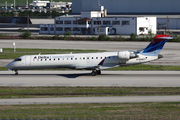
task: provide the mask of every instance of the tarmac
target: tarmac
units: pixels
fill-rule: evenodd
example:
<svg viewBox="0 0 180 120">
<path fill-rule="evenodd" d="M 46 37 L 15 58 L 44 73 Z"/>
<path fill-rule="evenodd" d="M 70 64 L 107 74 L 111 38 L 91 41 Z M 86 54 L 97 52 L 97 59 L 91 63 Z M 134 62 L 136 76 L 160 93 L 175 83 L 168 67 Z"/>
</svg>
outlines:
<svg viewBox="0 0 180 120">
<path fill-rule="evenodd" d="M 88 86 L 99 87 L 97 86 L 110 87 L 117 87 L 115 86 L 122 87 L 180 87 L 180 71 L 102 71 L 102 75 L 91 76 L 91 71 L 76 70 L 58 71 L 44 71 L 38 70 L 40 71 L 19 71 L 19 75 L 15 75 L 13 71 L 0 71 L 0 86 L 6 86 L 10 87 L 12 86 L 16 87 L 16 86 L 20 87 L 41 86 L 68 86 L 66 87 Z"/>
<path fill-rule="evenodd" d="M 112 97 L 71 97 L 53 98 L 31 98 L 13 99 L 0 99 L 0 105 L 13 105 L 36 104 L 64 104 L 81 103 L 130 103 L 147 102 L 179 102 L 180 100 L 180 96 L 118 96 L 114 97 L 110 96 Z"/>
</svg>

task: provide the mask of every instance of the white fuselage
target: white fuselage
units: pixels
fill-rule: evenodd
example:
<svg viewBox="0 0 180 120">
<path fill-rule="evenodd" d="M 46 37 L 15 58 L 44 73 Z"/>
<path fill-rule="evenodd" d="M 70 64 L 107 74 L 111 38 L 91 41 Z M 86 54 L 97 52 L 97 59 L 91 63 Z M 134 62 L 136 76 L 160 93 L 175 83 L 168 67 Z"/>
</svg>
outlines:
<svg viewBox="0 0 180 120">
<path fill-rule="evenodd" d="M 15 70 L 37 69 L 41 69 L 58 68 L 62 68 L 81 69 L 91 69 L 89 70 L 98 69 L 107 69 L 115 67 L 132 65 L 137 64 L 143 63 L 151 61 L 158 59 L 158 56 L 146 56 L 139 54 L 138 53 L 138 57 L 129 59 L 119 59 L 118 54 L 118 52 L 104 52 L 102 53 L 94 53 L 74 54 L 61 54 L 33 55 L 27 55 L 19 57 L 20 60 L 14 61 L 13 61 L 6 66 L 8 69 Z M 102 64 L 99 63 L 103 62 L 102 63 Z"/>
</svg>

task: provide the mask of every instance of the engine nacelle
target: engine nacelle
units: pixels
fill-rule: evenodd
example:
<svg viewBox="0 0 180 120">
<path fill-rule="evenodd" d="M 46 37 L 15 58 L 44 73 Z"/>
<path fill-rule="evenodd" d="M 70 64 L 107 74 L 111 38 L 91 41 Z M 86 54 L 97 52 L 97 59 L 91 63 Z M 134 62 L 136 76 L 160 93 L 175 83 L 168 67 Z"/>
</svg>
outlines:
<svg viewBox="0 0 180 120">
<path fill-rule="evenodd" d="M 122 52 L 118 52 L 118 58 L 122 60 L 126 60 L 130 59 L 130 52 L 128 51 L 120 51 Z"/>
<path fill-rule="evenodd" d="M 126 51 L 121 51 L 119 52 L 118 53 L 118 58 L 121 60 L 129 60 L 129 59 L 138 57 L 134 52 Z"/>
</svg>

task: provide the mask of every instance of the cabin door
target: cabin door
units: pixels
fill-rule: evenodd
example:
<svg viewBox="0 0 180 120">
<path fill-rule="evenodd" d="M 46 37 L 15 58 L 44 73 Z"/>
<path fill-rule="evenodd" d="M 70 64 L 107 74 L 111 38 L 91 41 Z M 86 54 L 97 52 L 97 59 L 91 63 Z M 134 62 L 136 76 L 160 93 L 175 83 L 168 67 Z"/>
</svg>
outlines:
<svg viewBox="0 0 180 120">
<path fill-rule="evenodd" d="M 26 66 L 30 66 L 31 64 L 31 56 L 26 56 L 25 63 Z"/>
</svg>

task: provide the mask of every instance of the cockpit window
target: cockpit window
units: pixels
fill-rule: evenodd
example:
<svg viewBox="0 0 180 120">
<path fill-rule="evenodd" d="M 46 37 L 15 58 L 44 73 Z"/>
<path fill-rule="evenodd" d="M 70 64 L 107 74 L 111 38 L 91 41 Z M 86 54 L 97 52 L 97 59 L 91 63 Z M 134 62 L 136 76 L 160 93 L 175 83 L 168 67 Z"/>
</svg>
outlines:
<svg viewBox="0 0 180 120">
<path fill-rule="evenodd" d="M 21 58 L 18 58 L 13 61 L 21 61 Z"/>
</svg>

